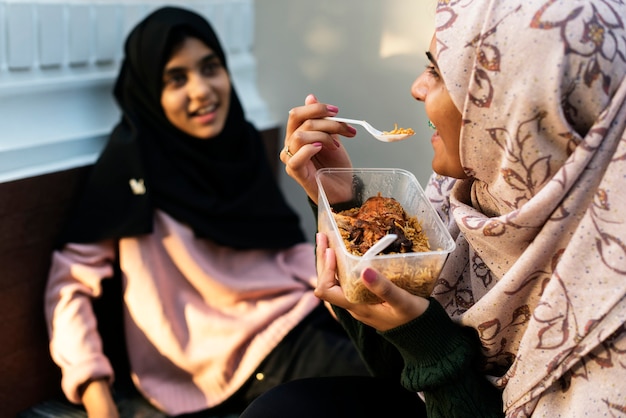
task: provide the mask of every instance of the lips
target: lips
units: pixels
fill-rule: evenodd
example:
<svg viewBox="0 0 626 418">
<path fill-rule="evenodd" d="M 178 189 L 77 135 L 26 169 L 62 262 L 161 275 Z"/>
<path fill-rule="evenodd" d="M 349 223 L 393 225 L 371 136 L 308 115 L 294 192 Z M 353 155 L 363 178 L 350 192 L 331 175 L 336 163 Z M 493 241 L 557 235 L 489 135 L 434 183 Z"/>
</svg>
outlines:
<svg viewBox="0 0 626 418">
<path fill-rule="evenodd" d="M 439 131 L 434 131 L 433 135 L 431 137 L 431 145 L 432 143 L 434 147 L 434 144 L 442 140 L 441 139 L 441 138 L 438 132 Z"/>
<path fill-rule="evenodd" d="M 213 112 L 218 108 L 217 104 L 213 104 L 211 105 L 205 106 L 198 109 L 192 112 L 191 111 L 191 116 L 202 116 Z"/>
</svg>

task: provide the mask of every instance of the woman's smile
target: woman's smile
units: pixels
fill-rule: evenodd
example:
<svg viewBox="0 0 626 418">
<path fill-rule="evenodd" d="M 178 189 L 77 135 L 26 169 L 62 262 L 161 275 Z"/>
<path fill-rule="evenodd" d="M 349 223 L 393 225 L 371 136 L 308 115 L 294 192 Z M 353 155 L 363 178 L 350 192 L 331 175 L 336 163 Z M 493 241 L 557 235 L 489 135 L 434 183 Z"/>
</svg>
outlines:
<svg viewBox="0 0 626 418">
<path fill-rule="evenodd" d="M 467 177 L 460 160 L 460 134 L 462 123 L 462 118 L 461 114 L 452 101 L 445 84 L 434 56 L 436 55 L 436 44 L 434 36 L 427 55 L 431 63 L 427 68 L 413 83 L 411 91 L 414 98 L 424 102 L 426 112 L 429 118 L 429 124 L 435 131 L 431 138 L 431 143 L 434 150 L 432 165 L 433 170 L 439 174 L 456 178 L 463 178 Z"/>
<path fill-rule="evenodd" d="M 175 127 L 192 136 L 203 139 L 215 137 L 223 130 L 228 114 L 231 87 L 229 75 L 219 58 L 213 51 L 201 41 L 190 36 L 175 50 L 165 66 L 163 73 L 163 88 L 161 98 L 161 104 L 167 118 Z"/>
<path fill-rule="evenodd" d="M 190 113 L 190 118 L 200 125 L 207 125 L 212 123 L 217 117 L 217 110 L 220 105 L 214 104 L 210 105 L 204 106 Z"/>
</svg>

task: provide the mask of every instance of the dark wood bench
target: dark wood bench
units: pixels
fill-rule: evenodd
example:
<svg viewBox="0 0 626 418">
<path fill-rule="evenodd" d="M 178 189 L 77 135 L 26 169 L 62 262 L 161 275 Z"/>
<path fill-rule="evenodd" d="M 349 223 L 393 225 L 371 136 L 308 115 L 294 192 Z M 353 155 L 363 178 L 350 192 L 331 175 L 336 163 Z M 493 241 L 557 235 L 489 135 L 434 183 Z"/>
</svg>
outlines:
<svg viewBox="0 0 626 418">
<path fill-rule="evenodd" d="M 48 338 L 43 311 L 43 295 L 55 241 L 90 167 L 83 167 L 0 184 L 0 265 L 2 269 L 0 276 L 0 334 L 3 338 L 0 347 L 0 403 L 3 417 L 28 416 L 39 416 L 36 408 L 52 408 L 60 405 L 53 399 L 64 400 L 60 387 L 60 372 L 49 356 Z M 262 132 L 268 156 L 276 172 L 278 163 L 279 128 L 272 128 Z M 116 350 L 119 339 L 109 339 L 108 343 Z"/>
</svg>

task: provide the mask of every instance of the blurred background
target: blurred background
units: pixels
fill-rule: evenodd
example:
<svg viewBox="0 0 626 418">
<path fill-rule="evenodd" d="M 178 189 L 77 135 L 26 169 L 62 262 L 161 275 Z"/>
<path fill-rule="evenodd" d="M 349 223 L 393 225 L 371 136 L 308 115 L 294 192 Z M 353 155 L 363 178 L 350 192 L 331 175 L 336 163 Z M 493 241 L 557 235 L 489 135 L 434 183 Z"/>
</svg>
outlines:
<svg viewBox="0 0 626 418">
<path fill-rule="evenodd" d="M 258 67 L 257 77 L 260 94 L 268 104 L 271 116 L 284 127 L 289 109 L 302 104 L 308 93 L 314 93 L 320 101 L 336 105 L 340 108 L 339 116 L 366 120 L 381 130 L 391 130 L 396 122 L 401 127 L 412 127 L 416 132 L 415 136 L 404 142 L 392 143 L 381 143 L 372 138 L 360 126 L 355 126 L 358 132 L 355 138 L 344 138 L 343 143 L 348 149 L 355 167 L 400 167 L 412 172 L 423 185 L 430 174 L 432 150 L 430 143 L 432 132 L 428 127 L 423 104 L 414 100 L 410 93 L 410 86 L 427 64 L 425 55 L 434 29 L 434 2 L 414 0 L 321 0 L 305 1 L 283 0 L 255 0 L 255 32 L 254 53 Z M 288 178 L 281 167 L 281 183 L 294 207 L 302 214 L 302 221 L 309 237 L 313 237 L 316 228 L 305 195 L 294 181 Z"/>
<path fill-rule="evenodd" d="M 427 126 L 427 120 L 422 103 L 415 101 L 410 93 L 410 86 L 426 65 L 426 54 L 434 28 L 434 2 L 411 0 L 341 0 L 294 1 L 290 0 L 255 0 L 255 55 L 258 66 L 258 87 L 261 95 L 268 104 L 272 117 L 283 127 L 290 108 L 302 104 L 307 93 L 314 93 L 320 101 L 339 106 L 339 116 L 357 119 L 364 119 L 381 130 L 391 130 L 396 122 L 401 127 L 412 127 L 417 134 L 407 141 L 395 143 L 381 143 L 372 138 L 357 125 L 357 137 L 343 140 L 356 167 L 399 167 L 413 172 L 422 185 L 430 175 L 432 150 L 430 143 L 432 132 Z M 286 175 L 281 167 L 281 184 L 286 191 L 291 203 L 300 213 L 309 237 L 314 237 L 315 227 L 305 195 L 294 181 Z"/>
<path fill-rule="evenodd" d="M 422 105 L 410 96 L 410 86 L 426 65 L 425 54 L 433 31 L 434 1 L 406 0 L 181 0 L 167 1 L 145 0 L 0 0 L 0 180 L 0 184 L 92 164 L 119 116 L 111 91 L 122 57 L 122 44 L 129 30 L 151 10 L 167 3 L 195 9 L 209 19 L 226 45 L 231 72 L 249 118 L 261 129 L 276 127 L 280 130 L 279 150 L 283 141 L 283 130 L 290 108 L 303 104 L 306 94 L 313 93 L 322 101 L 340 107 L 339 116 L 366 120 L 381 130 L 391 130 L 395 126 L 415 129 L 416 135 L 407 141 L 396 143 L 379 143 L 357 126 L 358 137 L 344 140 L 356 167 L 399 167 L 412 171 L 423 185 L 429 174 L 432 151 L 429 139 L 431 135 Z M 299 212 L 308 236 L 313 239 L 315 226 L 304 194 L 280 166 L 280 181 L 291 203 Z"/>
<path fill-rule="evenodd" d="M 423 185 L 430 172 L 432 149 L 423 105 L 412 99 L 409 88 L 426 64 L 425 54 L 433 29 L 434 1 L 411 0 L 0 0 L 0 230 L 3 238 L 0 243 L 0 333 L 11 336 L 0 346 L 0 416 L 11 416 L 58 393 L 58 369 L 49 359 L 47 337 L 41 303 L 52 251 L 79 189 L 120 116 L 112 95 L 113 84 L 123 57 L 123 42 L 131 28 L 153 9 L 168 3 L 195 9 L 211 21 L 225 46 L 229 68 L 249 119 L 264 133 L 278 142 L 275 154 L 282 148 L 288 110 L 303 103 L 307 94 L 314 93 L 321 101 L 339 106 L 341 116 L 366 120 L 382 130 L 391 130 L 395 124 L 415 129 L 416 135 L 403 143 L 379 143 L 357 126 L 358 137 L 344 140 L 356 167 L 398 167 L 412 171 Z M 280 183 L 293 207 L 298 211 L 309 239 L 313 242 L 316 226 L 304 193 L 279 165 Z"/>
</svg>

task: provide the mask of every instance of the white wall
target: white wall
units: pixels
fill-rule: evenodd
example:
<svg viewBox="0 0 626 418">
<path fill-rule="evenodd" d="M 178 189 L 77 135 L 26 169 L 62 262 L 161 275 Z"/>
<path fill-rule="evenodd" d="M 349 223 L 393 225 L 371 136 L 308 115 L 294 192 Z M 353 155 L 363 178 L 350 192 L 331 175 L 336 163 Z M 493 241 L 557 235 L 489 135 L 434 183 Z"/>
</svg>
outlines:
<svg viewBox="0 0 626 418">
<path fill-rule="evenodd" d="M 380 129 L 391 129 L 396 121 L 400 127 L 411 127 L 416 130 L 416 135 L 407 141 L 399 143 L 380 143 L 370 137 L 359 127 L 357 137 L 343 140 L 343 144 L 348 148 L 355 166 L 364 167 L 399 167 L 412 171 L 423 185 L 430 173 L 432 150 L 430 143 L 432 132 L 428 127 L 423 105 L 412 98 L 410 88 L 413 81 L 423 70 L 427 62 L 425 56 L 433 32 L 434 2 L 419 0 L 255 0 L 255 53 L 258 69 L 258 84 L 261 95 L 267 103 L 274 119 L 284 125 L 290 108 L 302 104 L 307 93 L 314 93 L 321 101 L 340 106 L 340 116 L 367 120 Z M 299 211 L 308 236 L 313 239 L 315 225 L 304 194 L 296 183 L 281 170 L 281 183 L 294 207 Z"/>
</svg>

